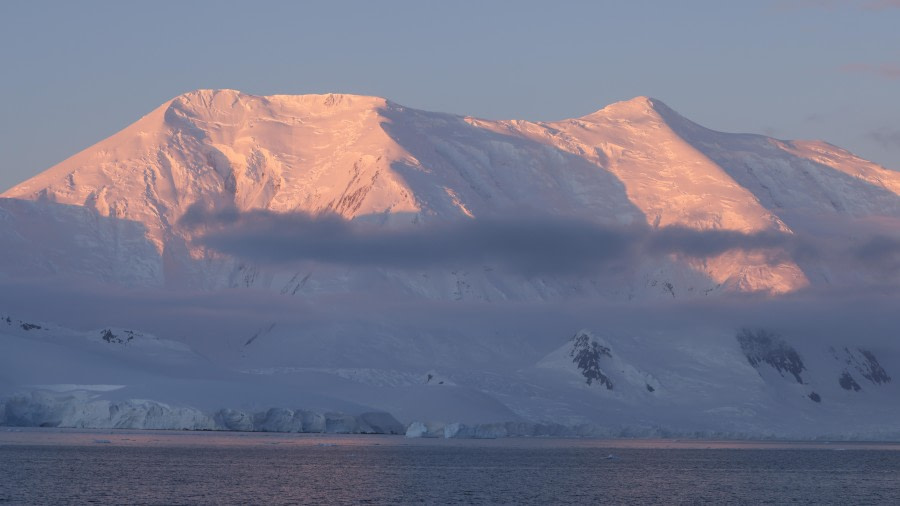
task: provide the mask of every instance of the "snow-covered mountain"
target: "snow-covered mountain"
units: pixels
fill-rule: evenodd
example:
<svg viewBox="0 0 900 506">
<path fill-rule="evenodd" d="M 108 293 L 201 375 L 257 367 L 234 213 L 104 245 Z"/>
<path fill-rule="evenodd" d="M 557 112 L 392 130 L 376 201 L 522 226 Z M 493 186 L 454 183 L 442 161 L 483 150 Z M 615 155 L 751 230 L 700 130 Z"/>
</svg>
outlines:
<svg viewBox="0 0 900 506">
<path fill-rule="evenodd" d="M 134 417 L 171 412 L 175 425 L 199 428 L 304 427 L 304 416 L 351 413 L 334 427 L 392 426 L 379 412 L 390 412 L 402 422 L 436 420 L 463 425 L 418 424 L 413 432 L 458 434 L 543 433 L 637 434 L 868 435 L 897 434 L 893 376 L 900 374 L 899 347 L 885 339 L 895 321 L 863 340 L 846 334 L 819 337 L 811 327 L 762 322 L 745 314 L 708 322 L 694 304 L 709 300 L 758 301 L 826 290 L 868 291 L 893 287 L 900 281 L 894 260 L 900 241 L 900 175 L 826 143 L 711 131 L 686 119 L 655 98 L 638 97 L 578 118 L 554 122 L 494 121 L 410 109 L 381 98 L 348 95 L 254 96 L 231 90 L 202 90 L 175 97 L 122 131 L 3 193 L 0 199 L 0 279 L 7 287 L 104 285 L 124 301 L 138 292 L 198 301 L 224 293 L 243 301 L 271 301 L 238 321 L 235 309 L 197 309 L 197 315 L 170 312 L 147 325 L 173 342 L 166 359 L 126 371 L 103 346 L 121 345 L 60 327 L 40 339 L 10 318 L 0 334 L 8 364 L 0 373 L 0 394 L 7 393 L 0 423 L 77 423 L 80 406 L 91 405 L 90 424 L 126 426 L 104 411 L 114 403 Z M 217 249 L 207 238 L 250 216 L 258 220 L 316 219 L 324 213 L 366 228 L 366 237 L 433 231 L 466 223 L 542 219 L 645 232 L 688 231 L 723 233 L 736 244 L 694 255 L 677 248 L 585 271 L 535 273 L 505 269 L 492 259 L 463 264 L 323 261 L 320 255 L 279 261 Z M 684 304 L 693 322 L 667 330 L 645 322 L 665 304 Z M 61 360 L 68 345 L 89 367 L 56 368 L 39 357 Z M 739 238 L 778 237 L 777 248 L 742 247 Z M 606 326 L 601 315 L 616 315 L 616 307 L 631 308 L 632 321 Z M 846 428 L 859 412 L 868 412 L 865 427 Z M 31 313 L 53 321 L 54 308 L 47 306 Z M 173 369 L 168 360 L 176 355 L 192 364 Z M 131 361 L 153 348 L 130 346 Z M 545 246 L 560 249 L 584 247 L 575 241 Z M 78 387 L 118 384 L 112 391 Z M 14 368 L 13 363 L 43 363 L 32 368 Z M 237 391 L 231 399 L 208 393 Z M 136 426 L 158 426 L 166 416 Z"/>
<path fill-rule="evenodd" d="M 776 262 L 738 250 L 705 260 L 664 258 L 617 279 L 613 290 L 591 279 L 574 282 L 499 277 L 483 272 L 438 271 L 426 273 L 349 272 L 313 266 L 274 270 L 248 262 L 214 261 L 214 254 L 191 242 L 192 234 L 178 223 L 192 204 L 233 205 L 239 210 L 317 213 L 328 210 L 349 219 L 366 220 L 385 225 L 415 223 L 425 227 L 439 221 L 529 213 L 588 219 L 607 224 L 645 223 L 657 228 L 676 224 L 703 230 L 768 231 L 818 235 L 822 220 L 862 221 L 900 217 L 900 175 L 824 143 L 780 141 L 762 136 L 713 132 L 688 121 L 659 101 L 642 97 L 615 104 L 581 118 L 556 122 L 489 121 L 410 109 L 380 98 L 344 95 L 252 96 L 229 90 L 200 90 L 172 99 L 124 130 L 3 193 L 0 214 L 15 241 L 3 254 L 17 273 L 60 275 L 76 273 L 128 285 L 215 287 L 247 285 L 294 293 L 341 292 L 382 279 L 413 294 L 439 299 L 534 300 L 574 293 L 624 298 L 702 294 L 723 290 L 787 292 L 814 283 L 836 281 L 822 266 L 787 257 Z M 49 230 L 79 230 L 68 238 Z"/>
</svg>

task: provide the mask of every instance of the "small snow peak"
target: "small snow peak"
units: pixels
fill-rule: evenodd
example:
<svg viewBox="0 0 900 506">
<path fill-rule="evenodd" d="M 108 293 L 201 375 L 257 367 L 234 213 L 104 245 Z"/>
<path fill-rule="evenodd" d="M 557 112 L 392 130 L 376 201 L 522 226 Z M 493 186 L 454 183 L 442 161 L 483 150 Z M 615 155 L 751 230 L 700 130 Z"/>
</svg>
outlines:
<svg viewBox="0 0 900 506">
<path fill-rule="evenodd" d="M 226 88 L 201 88 L 182 94 L 182 96 L 196 96 L 208 98 L 213 98 L 217 96 L 222 95 L 233 97 L 242 95 L 242 92 L 238 90 Z"/>
<path fill-rule="evenodd" d="M 661 100 L 653 97 L 645 96 L 638 96 L 629 100 L 618 102 L 621 104 L 629 104 L 636 107 L 643 107 L 657 110 L 661 108 L 668 109 L 670 108 Z"/>
<path fill-rule="evenodd" d="M 628 104 L 644 107 L 653 107 L 655 101 L 652 97 L 646 96 L 637 96 L 633 98 L 619 103 Z"/>
<path fill-rule="evenodd" d="M 267 101 L 288 106 L 298 107 L 304 110 L 317 111 L 357 110 L 378 109 L 387 107 L 389 103 L 387 99 L 375 96 L 359 95 L 339 93 L 321 94 L 283 95 L 274 95 L 263 97 Z"/>
<path fill-rule="evenodd" d="M 174 109 L 190 116 L 207 116 L 213 111 L 229 110 L 246 102 L 254 97 L 233 89 L 199 89 L 179 95 L 164 105 L 166 109 L 167 121 Z"/>
<path fill-rule="evenodd" d="M 271 95 L 265 96 L 248 94 L 237 90 L 225 89 L 201 89 L 179 95 L 163 106 L 165 120 L 168 124 L 204 137 L 211 125 L 228 125 L 232 127 L 240 125 L 248 128 L 257 121 L 286 114 L 293 117 L 316 116 L 331 116 L 337 114 L 365 114 L 386 108 L 389 104 L 385 98 L 344 94 Z"/>
<path fill-rule="evenodd" d="M 611 104 L 593 113 L 577 119 L 589 122 L 608 122 L 645 123 L 666 124 L 672 127 L 685 124 L 694 124 L 658 99 L 645 96 L 640 96 L 627 100 Z"/>
<path fill-rule="evenodd" d="M 638 96 L 628 100 L 613 103 L 582 118 L 583 119 L 599 119 L 603 118 L 614 119 L 635 119 L 649 116 L 657 118 L 662 114 L 668 113 L 671 109 L 658 99 L 646 96 Z"/>
<path fill-rule="evenodd" d="M 382 97 L 338 93 L 316 94 L 298 94 L 254 95 L 231 89 L 199 89 L 176 96 L 171 102 L 194 108 L 212 108 L 226 106 L 230 107 L 239 103 L 262 102 L 288 104 L 316 108 L 338 108 L 342 109 L 380 107 L 385 106 L 388 101 Z"/>
<path fill-rule="evenodd" d="M 197 89 L 179 95 L 172 100 L 187 103 L 192 103 L 199 102 L 205 104 L 209 104 L 215 101 L 224 99 L 229 100 L 235 100 L 245 94 L 237 90 L 229 89 Z"/>
</svg>

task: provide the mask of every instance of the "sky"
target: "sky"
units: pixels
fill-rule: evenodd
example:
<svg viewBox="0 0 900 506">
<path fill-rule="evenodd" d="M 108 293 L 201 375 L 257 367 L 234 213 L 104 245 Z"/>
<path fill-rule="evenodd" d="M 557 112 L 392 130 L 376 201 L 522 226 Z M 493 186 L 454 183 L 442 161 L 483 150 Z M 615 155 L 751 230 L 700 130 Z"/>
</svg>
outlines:
<svg viewBox="0 0 900 506">
<path fill-rule="evenodd" d="M 381 1 L 231 2 L 227 1 L 155 2 L 5 0 L 0 5 L 0 190 L 7 189 L 122 129 L 172 97 L 198 88 L 231 88 L 258 95 L 339 92 L 382 96 L 409 107 L 496 119 L 554 120 L 585 115 L 616 101 L 643 95 L 655 97 L 696 122 L 720 131 L 761 133 L 784 139 L 823 139 L 897 171 L 900 165 L 900 0 L 763 0 L 747 2 L 713 0 L 657 1 Z"/>
</svg>

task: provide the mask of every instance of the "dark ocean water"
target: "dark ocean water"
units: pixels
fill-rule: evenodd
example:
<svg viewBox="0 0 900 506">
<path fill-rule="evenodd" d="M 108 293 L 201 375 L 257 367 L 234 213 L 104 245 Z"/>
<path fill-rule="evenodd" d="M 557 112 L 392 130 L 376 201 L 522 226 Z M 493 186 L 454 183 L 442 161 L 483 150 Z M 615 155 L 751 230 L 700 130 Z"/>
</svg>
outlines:
<svg viewBox="0 0 900 506">
<path fill-rule="evenodd" d="M 0 504 L 556 504 L 900 504 L 900 452 L 896 448 L 810 445 L 721 444 L 642 442 L 633 443 L 571 440 L 413 441 L 395 437 L 328 437 L 219 435 L 206 437 L 177 437 L 151 432 L 76 433 L 73 437 L 0 439 Z"/>
</svg>

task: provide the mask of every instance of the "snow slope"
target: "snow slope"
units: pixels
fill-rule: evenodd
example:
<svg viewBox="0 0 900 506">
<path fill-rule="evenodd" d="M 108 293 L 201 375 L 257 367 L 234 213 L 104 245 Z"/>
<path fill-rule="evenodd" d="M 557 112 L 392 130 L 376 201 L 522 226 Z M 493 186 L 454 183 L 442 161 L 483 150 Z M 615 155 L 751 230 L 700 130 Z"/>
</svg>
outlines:
<svg viewBox="0 0 900 506">
<path fill-rule="evenodd" d="M 573 293 L 616 298 L 685 297 L 724 290 L 785 292 L 823 281 L 822 267 L 787 258 L 775 263 L 750 253 L 731 252 L 701 261 L 675 258 L 658 260 L 615 280 L 615 290 L 603 278 L 577 281 L 522 279 L 479 272 L 428 271 L 427 280 L 419 273 L 373 271 L 362 273 L 314 266 L 277 269 L 223 259 L 191 242 L 192 233 L 178 223 L 191 204 L 234 205 L 239 209 L 315 213 L 328 210 L 349 218 L 384 224 L 427 223 L 529 212 L 586 219 L 609 224 L 646 223 L 653 226 L 680 225 L 703 230 L 810 232 L 824 219 L 867 220 L 876 217 L 900 218 L 899 175 L 823 143 L 786 142 L 760 136 L 711 132 L 685 119 L 657 100 L 641 97 L 618 103 L 581 118 L 550 123 L 493 121 L 413 110 L 380 98 L 343 95 L 253 96 L 230 90 L 201 90 L 174 98 L 122 131 L 2 194 L 0 223 L 20 238 L 4 257 L 19 270 L 43 274 L 78 273 L 128 285 L 190 287 L 255 286 L 293 293 L 343 292 L 380 282 L 419 296 L 437 299 L 541 300 Z M 47 227 L 78 228 L 74 246 L 87 251 L 63 258 L 44 239 L 27 235 L 38 228 L 30 221 L 40 212 Z M 21 200 L 40 203 L 23 209 Z M 49 253 L 34 257 L 36 248 Z"/>
<path fill-rule="evenodd" d="M 900 269 L 893 268 L 890 245 L 900 240 L 900 175 L 826 143 L 714 132 L 689 121 L 656 99 L 637 97 L 583 117 L 555 122 L 495 121 L 414 110 L 380 98 L 347 95 L 253 96 L 230 90 L 201 90 L 176 97 L 124 130 L 0 195 L 0 302 L 25 312 L 0 320 L 0 425 L 28 425 L 402 433 L 427 436 L 590 435 L 895 438 L 899 435 L 896 379 L 900 367 L 896 317 L 872 321 L 881 304 L 859 314 L 835 300 L 821 306 L 828 314 L 781 315 L 777 302 L 824 291 L 890 298 Z M 510 273 L 488 263 L 463 268 L 439 265 L 412 269 L 302 261 L 276 265 L 230 257 L 200 244 L 204 228 L 185 223 L 194 207 L 315 214 L 327 211 L 381 231 L 522 216 L 570 218 L 600 225 L 785 234 L 799 242 L 776 257 L 741 248 L 706 257 L 666 254 L 637 259 L 626 268 L 572 275 Z M 863 248 L 873 236 L 888 256 Z M 734 312 L 729 317 L 715 318 L 717 308 Z"/>
<path fill-rule="evenodd" d="M 4 317 L 0 337 L 0 425 L 284 431 L 289 432 L 408 432 L 412 436 L 463 437 L 541 436 L 742 437 L 888 439 L 899 437 L 896 372 L 900 369 L 900 353 L 893 347 L 862 345 L 852 340 L 822 342 L 759 328 L 695 331 L 689 339 L 666 332 L 608 333 L 604 336 L 584 329 L 569 337 L 523 332 L 514 336 L 499 336 L 488 346 L 477 344 L 485 339 L 477 328 L 459 327 L 440 337 L 418 329 L 368 323 L 362 336 L 346 331 L 327 336 L 329 328 L 294 327 L 257 338 L 268 345 L 254 350 L 252 342 L 234 362 L 208 360 L 189 347 L 121 328 L 81 332 Z M 319 336 L 315 343 L 296 334 Z"/>
</svg>

